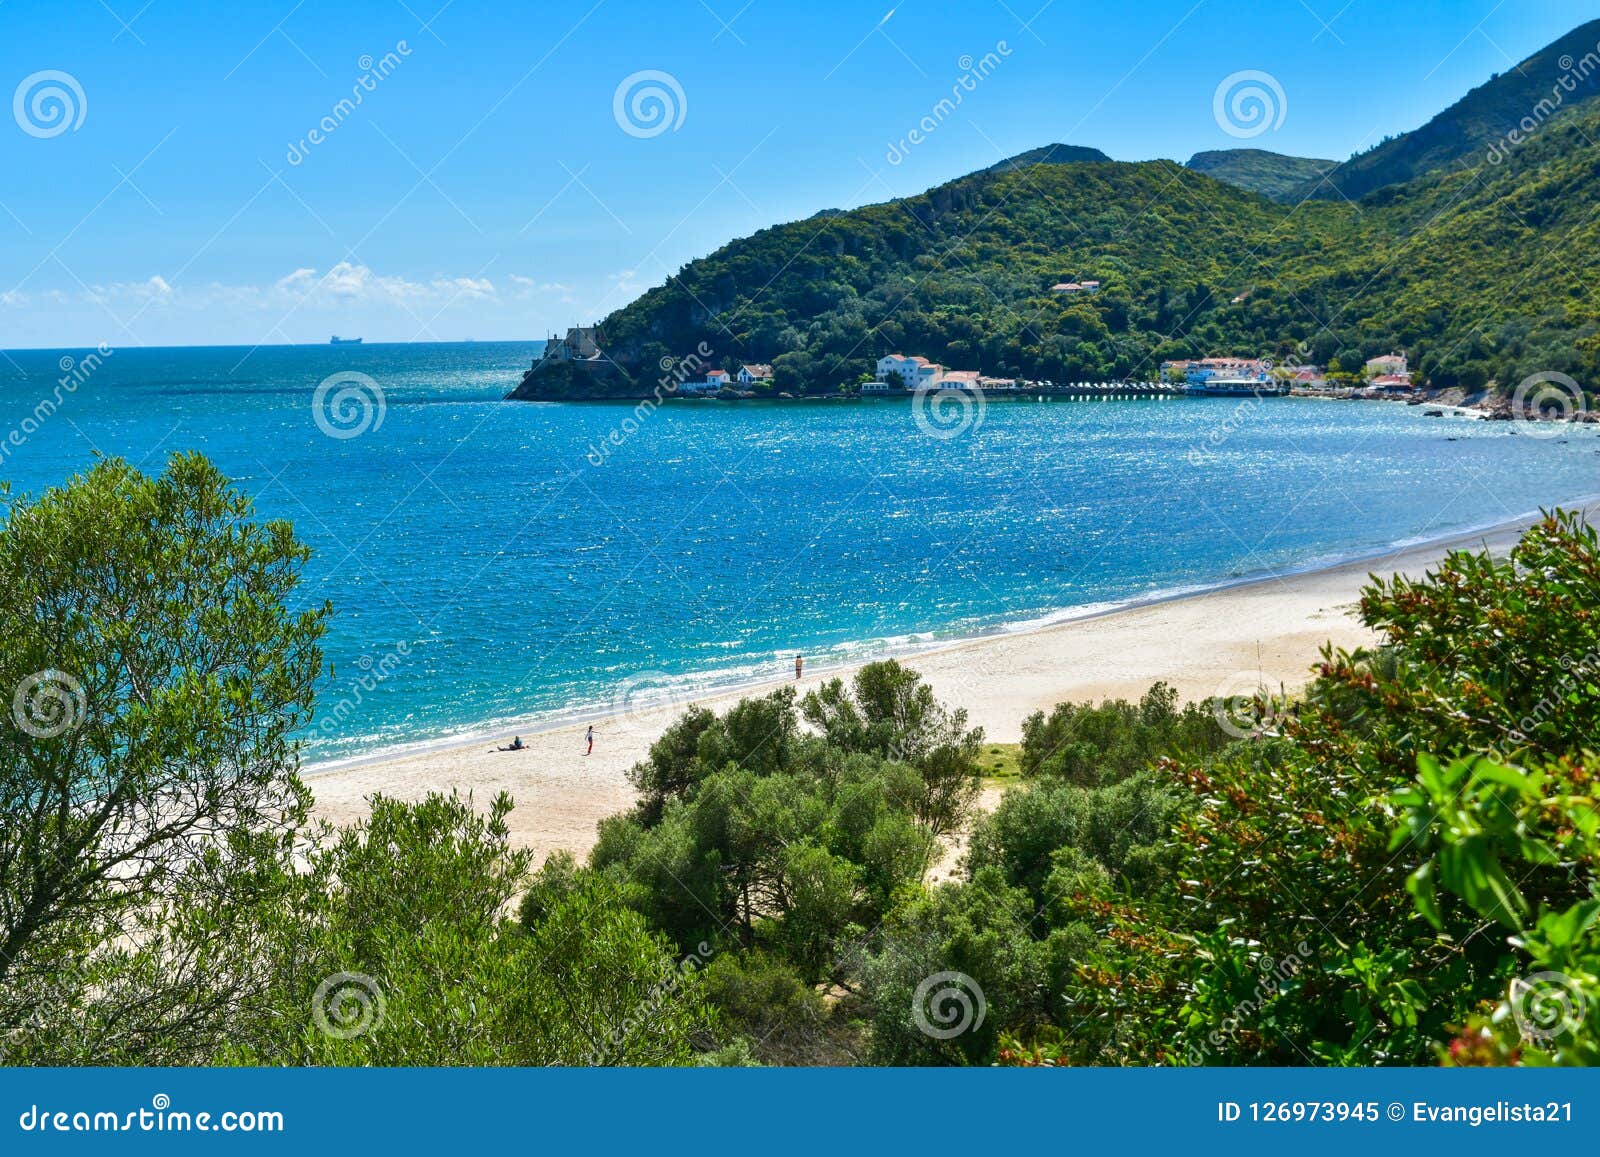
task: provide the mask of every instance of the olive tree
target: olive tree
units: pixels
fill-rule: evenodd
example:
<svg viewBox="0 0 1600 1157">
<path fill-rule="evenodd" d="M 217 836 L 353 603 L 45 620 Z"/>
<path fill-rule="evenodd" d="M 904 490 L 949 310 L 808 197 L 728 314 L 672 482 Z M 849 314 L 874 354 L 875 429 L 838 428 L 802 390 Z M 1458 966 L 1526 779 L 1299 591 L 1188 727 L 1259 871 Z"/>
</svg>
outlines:
<svg viewBox="0 0 1600 1157">
<path fill-rule="evenodd" d="M 73 1022 L 94 1027 L 98 1045 L 111 1050 L 119 1040 L 152 1061 L 202 1053 L 252 975 L 228 914 L 264 899 L 267 879 L 279 879 L 311 797 L 299 779 L 295 733 L 310 713 L 328 607 L 298 604 L 297 589 L 308 552 L 285 522 L 255 522 L 251 503 L 199 455 L 178 455 L 157 478 L 111 458 L 36 498 L 11 499 L 0 534 L 0 928 L 0 1051 L 29 1035 L 54 1010 L 74 1010 Z"/>
</svg>

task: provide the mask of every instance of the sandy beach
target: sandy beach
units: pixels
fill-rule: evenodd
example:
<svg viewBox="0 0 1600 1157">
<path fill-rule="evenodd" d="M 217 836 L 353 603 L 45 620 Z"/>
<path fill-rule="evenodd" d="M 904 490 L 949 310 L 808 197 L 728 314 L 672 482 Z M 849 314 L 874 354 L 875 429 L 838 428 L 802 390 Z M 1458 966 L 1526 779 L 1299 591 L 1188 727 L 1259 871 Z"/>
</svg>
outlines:
<svg viewBox="0 0 1600 1157">
<path fill-rule="evenodd" d="M 1026 632 L 987 636 L 905 658 L 946 702 L 962 707 L 992 742 L 1017 742 L 1024 718 L 1059 702 L 1137 696 L 1158 680 L 1167 681 L 1186 699 L 1245 694 L 1257 686 L 1299 688 L 1325 640 L 1350 649 L 1373 639 L 1354 617 L 1356 601 L 1370 574 L 1404 573 L 1419 577 L 1453 548 L 1508 550 L 1531 519 L 1520 519 L 1500 526 L 1323 569 L 1251 581 L 1200 594 L 1156 601 Z M 585 757 L 586 722 L 523 735 L 524 751 L 494 751 L 510 734 L 488 735 L 416 753 L 306 772 L 320 815 L 345 822 L 362 815 L 373 792 L 413 800 L 435 790 L 471 791 L 480 803 L 505 789 L 517 802 L 510 820 L 515 841 L 542 856 L 561 848 L 584 857 L 594 842 L 596 822 L 633 802 L 625 772 L 686 704 L 681 701 L 596 720 L 594 754 Z M 808 673 L 798 683 L 791 677 L 694 700 L 715 708 L 780 685 L 794 684 L 801 693 L 850 670 Z M 1600 517 L 1600 504 L 1585 507 L 1591 520 Z"/>
</svg>

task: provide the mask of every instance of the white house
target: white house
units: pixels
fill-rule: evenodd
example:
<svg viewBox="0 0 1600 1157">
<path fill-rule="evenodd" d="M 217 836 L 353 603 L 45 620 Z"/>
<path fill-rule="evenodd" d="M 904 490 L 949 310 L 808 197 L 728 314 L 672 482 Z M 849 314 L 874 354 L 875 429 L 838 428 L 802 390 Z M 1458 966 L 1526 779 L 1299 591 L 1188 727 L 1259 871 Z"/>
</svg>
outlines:
<svg viewBox="0 0 1600 1157">
<path fill-rule="evenodd" d="M 1367 360 L 1365 366 L 1368 376 L 1372 377 L 1392 375 L 1402 375 L 1407 373 L 1408 365 L 1406 356 L 1401 353 L 1393 353 Z"/>
<path fill-rule="evenodd" d="M 741 365 L 737 375 L 737 379 L 741 385 L 748 386 L 756 382 L 772 380 L 772 367 L 768 364 L 753 363 Z"/>
<path fill-rule="evenodd" d="M 706 370 L 703 380 L 696 381 L 686 381 L 680 384 L 677 391 L 681 394 L 694 394 L 715 393 L 729 384 L 729 376 L 726 371 L 719 369 Z"/>
<path fill-rule="evenodd" d="M 919 356 L 908 357 L 900 354 L 888 354 L 877 361 L 877 378 L 887 381 L 893 375 L 897 376 L 907 389 L 914 390 L 933 385 L 944 372 L 944 366 Z"/>
</svg>

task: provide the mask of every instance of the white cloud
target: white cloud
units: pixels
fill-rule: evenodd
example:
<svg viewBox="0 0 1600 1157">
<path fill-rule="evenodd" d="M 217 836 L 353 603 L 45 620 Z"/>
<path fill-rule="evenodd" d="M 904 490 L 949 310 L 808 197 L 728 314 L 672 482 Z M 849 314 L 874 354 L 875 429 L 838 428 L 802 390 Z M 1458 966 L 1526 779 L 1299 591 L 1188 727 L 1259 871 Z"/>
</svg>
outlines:
<svg viewBox="0 0 1600 1157">
<path fill-rule="evenodd" d="M 325 304 L 357 302 L 388 303 L 446 303 L 462 298 L 481 300 L 494 297 L 498 291 L 490 279 L 436 275 L 426 282 L 415 281 L 401 275 L 381 275 L 364 265 L 341 261 L 322 274 L 310 267 L 299 268 L 275 282 L 273 288 L 277 293 L 307 304 Z"/>
<path fill-rule="evenodd" d="M 518 297 L 526 297 L 536 294 L 555 294 L 570 295 L 574 288 L 568 284 L 557 282 L 541 282 L 534 278 L 513 273 L 508 275 L 509 282 L 516 288 Z"/>
<path fill-rule="evenodd" d="M 275 284 L 276 289 L 286 292 L 304 292 L 313 286 L 318 278 L 315 268 L 303 267 L 297 269 L 290 274 L 278 280 Z"/>
<path fill-rule="evenodd" d="M 140 344 L 176 344 L 201 340 L 250 344 L 263 340 L 311 341 L 326 332 L 364 334 L 373 341 L 542 331 L 548 317 L 590 316 L 592 302 L 580 310 L 573 285 L 504 271 L 493 277 L 439 270 L 390 274 L 348 259 L 322 267 L 288 261 L 258 281 L 170 280 L 160 274 L 87 284 L 75 281 L 55 288 L 17 286 L 0 289 L 0 313 L 9 329 L 20 326 L 43 342 L 47 333 L 70 345 L 89 323 L 103 327 L 108 317 L 123 328 L 127 340 Z"/>
<path fill-rule="evenodd" d="M 456 297 L 483 299 L 494 297 L 498 291 L 488 278 L 436 278 L 431 285 L 435 290 Z"/>
<path fill-rule="evenodd" d="M 399 275 L 381 275 L 364 265 L 341 261 L 322 273 L 311 267 L 300 267 L 264 285 L 211 283 L 175 287 L 158 274 L 143 281 L 96 284 L 76 293 L 56 289 L 44 291 L 41 296 L 58 304 L 85 302 L 100 304 L 172 301 L 192 308 L 216 304 L 255 305 L 262 308 L 337 307 L 354 303 L 446 305 L 459 299 L 483 300 L 497 297 L 498 289 L 490 278 L 438 274 L 422 282 Z M 18 307 L 30 304 L 29 295 L 14 289 L 0 296 L 0 305 Z"/>
<path fill-rule="evenodd" d="M 153 275 L 143 282 L 116 282 L 104 285 L 97 284 L 89 287 L 82 293 L 82 300 L 102 304 L 118 301 L 133 302 L 144 304 L 171 300 L 175 293 L 173 288 L 161 275 Z"/>
</svg>

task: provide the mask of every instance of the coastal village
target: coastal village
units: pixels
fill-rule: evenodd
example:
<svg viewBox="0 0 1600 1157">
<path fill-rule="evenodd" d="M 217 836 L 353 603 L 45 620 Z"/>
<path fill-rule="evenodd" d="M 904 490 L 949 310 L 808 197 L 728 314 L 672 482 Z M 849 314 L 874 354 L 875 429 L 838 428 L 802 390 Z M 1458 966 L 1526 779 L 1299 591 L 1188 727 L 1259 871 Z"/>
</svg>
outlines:
<svg viewBox="0 0 1600 1157">
<path fill-rule="evenodd" d="M 1291 394 L 1342 398 L 1422 400 L 1424 393 L 1412 375 L 1405 352 L 1393 352 L 1368 359 L 1357 373 L 1335 373 L 1315 365 L 1295 362 L 1280 364 L 1266 358 L 1218 356 L 1162 361 L 1156 379 L 1064 382 L 989 375 L 977 370 L 955 369 L 921 356 L 893 352 L 877 358 L 873 375 L 842 389 L 840 394 L 881 398 L 953 389 L 990 395 L 1075 396 L 1285 396 Z M 739 362 L 730 368 L 699 366 L 700 359 L 686 356 L 677 363 L 686 369 L 662 379 L 667 392 L 681 397 L 731 399 L 793 396 L 775 389 L 771 362 Z M 598 326 L 570 327 L 564 337 L 549 337 L 542 357 L 526 375 L 525 382 L 551 364 L 604 375 L 617 367 L 602 349 Z M 1099 292 L 1098 281 L 1057 283 L 1051 291 L 1067 295 Z"/>
</svg>

